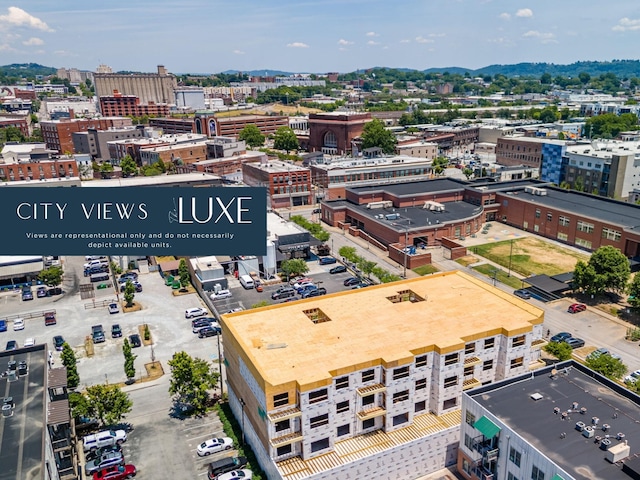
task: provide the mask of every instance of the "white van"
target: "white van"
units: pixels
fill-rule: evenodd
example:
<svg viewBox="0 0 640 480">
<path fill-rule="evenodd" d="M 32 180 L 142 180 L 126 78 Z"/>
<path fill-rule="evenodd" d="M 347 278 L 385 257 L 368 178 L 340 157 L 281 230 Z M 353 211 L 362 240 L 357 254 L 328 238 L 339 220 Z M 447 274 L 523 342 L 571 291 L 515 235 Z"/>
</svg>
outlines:
<svg viewBox="0 0 640 480">
<path fill-rule="evenodd" d="M 256 286 L 255 285 L 254 281 L 250 275 L 240 275 L 239 280 L 242 285 L 245 289 L 252 289 Z"/>
</svg>

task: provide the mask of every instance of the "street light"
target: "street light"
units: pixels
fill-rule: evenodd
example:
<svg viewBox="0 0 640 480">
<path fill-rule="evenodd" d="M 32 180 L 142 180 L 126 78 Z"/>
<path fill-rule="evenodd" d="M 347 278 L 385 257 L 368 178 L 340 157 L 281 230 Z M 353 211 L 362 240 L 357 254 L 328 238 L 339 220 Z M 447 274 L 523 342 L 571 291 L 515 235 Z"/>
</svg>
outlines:
<svg viewBox="0 0 640 480">
<path fill-rule="evenodd" d="M 508 277 L 510 277 L 512 261 L 513 242 L 513 239 L 511 239 L 510 244 L 510 251 L 509 260 L 508 273 Z"/>
<path fill-rule="evenodd" d="M 246 445 L 245 444 L 245 438 L 244 417 L 244 408 L 246 404 L 243 398 L 239 398 L 239 401 L 241 405 L 241 421 L 242 441 L 242 446 Z"/>
</svg>

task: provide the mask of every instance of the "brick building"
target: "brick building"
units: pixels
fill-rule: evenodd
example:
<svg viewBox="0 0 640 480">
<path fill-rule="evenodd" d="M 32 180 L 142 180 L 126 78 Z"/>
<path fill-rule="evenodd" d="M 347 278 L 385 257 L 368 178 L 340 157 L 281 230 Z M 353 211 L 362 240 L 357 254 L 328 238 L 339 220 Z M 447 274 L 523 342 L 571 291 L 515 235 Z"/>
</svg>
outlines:
<svg viewBox="0 0 640 480">
<path fill-rule="evenodd" d="M 542 164 L 542 149 L 544 144 L 551 141 L 546 139 L 520 136 L 514 136 L 512 137 L 506 136 L 497 138 L 496 149 L 496 163 L 500 165 L 511 166 L 522 165 L 531 167 L 536 169 L 540 169 Z"/>
<path fill-rule="evenodd" d="M 7 144 L 3 147 L 0 162 L 0 180 L 9 182 L 20 181 L 72 178 L 79 177 L 77 161 L 73 158 L 52 158 L 52 154 L 57 152 L 45 148 L 45 143 L 23 143 L 21 144 Z"/>
<path fill-rule="evenodd" d="M 309 169 L 277 160 L 264 159 L 258 163 L 242 163 L 243 180 L 247 185 L 267 188 L 271 208 L 283 208 L 291 206 L 308 205 L 313 204 L 313 199 L 311 183 L 311 173 Z"/>
<path fill-rule="evenodd" d="M 168 116 L 170 109 L 169 105 L 165 103 L 156 103 L 151 101 L 145 104 L 141 104 L 139 98 L 135 95 L 124 95 L 117 91 L 113 91 L 113 95 L 99 97 L 100 105 L 100 110 L 103 116 L 134 116 L 139 117 L 144 115 L 149 116 Z"/>
<path fill-rule="evenodd" d="M 9 114 L 3 113 L 0 117 L 0 129 L 10 127 L 14 127 L 20 130 L 20 131 L 25 137 L 29 137 L 31 135 L 30 128 L 30 115 L 14 114 Z"/>
<path fill-rule="evenodd" d="M 134 95 L 138 97 L 141 103 L 146 104 L 153 102 L 157 104 L 163 103 L 167 104 L 171 104 L 175 101 L 174 93 L 174 89 L 177 88 L 177 82 L 175 76 L 168 73 L 164 66 L 159 65 L 157 69 L 157 73 L 141 74 L 101 73 L 94 74 L 94 82 L 96 94 L 99 97 L 112 95 L 114 91 L 120 92 L 124 95 Z"/>
<path fill-rule="evenodd" d="M 73 133 L 72 137 L 75 153 L 91 155 L 93 160 L 101 161 L 119 157 L 112 157 L 109 150 L 108 142 L 117 140 L 141 138 L 145 136 L 144 126 L 135 126 L 137 127 L 116 128 L 105 130 L 99 130 L 91 128 L 86 131 Z"/>
<path fill-rule="evenodd" d="M 370 113 L 352 112 L 335 112 L 333 113 L 320 113 L 310 114 L 308 119 L 309 131 L 309 139 L 307 149 L 312 152 L 319 151 L 334 155 L 343 155 L 352 151 L 352 141 L 357 137 L 362 135 L 365 124 L 373 119 Z"/>
<path fill-rule="evenodd" d="M 149 125 L 155 129 L 162 131 L 163 134 L 175 134 L 194 133 L 195 131 L 194 118 L 175 118 L 165 117 L 163 118 L 149 118 Z"/>
<path fill-rule="evenodd" d="M 205 134 L 210 137 L 222 136 L 225 137 L 237 137 L 244 127 L 248 125 L 255 125 L 264 136 L 273 135 L 280 127 L 289 127 L 289 121 L 287 116 L 270 115 L 243 115 L 228 117 L 218 117 L 212 112 L 202 111 L 204 112 L 196 112 L 194 121 L 196 133 Z"/>
<path fill-rule="evenodd" d="M 206 160 L 193 162 L 190 166 L 199 172 L 205 172 L 220 176 L 242 173 L 242 168 L 243 164 L 267 161 L 267 157 L 265 153 L 257 151 L 248 151 L 242 154 L 227 157 L 211 158 L 211 156 Z"/>
<path fill-rule="evenodd" d="M 122 117 L 107 117 L 109 118 L 91 119 L 71 119 L 47 121 L 40 122 L 41 131 L 47 147 L 57 151 L 60 155 L 69 152 L 74 152 L 74 148 L 72 134 L 76 132 L 88 131 L 89 129 L 104 130 L 111 128 L 119 128 L 132 126 L 132 122 L 130 118 Z"/>
</svg>

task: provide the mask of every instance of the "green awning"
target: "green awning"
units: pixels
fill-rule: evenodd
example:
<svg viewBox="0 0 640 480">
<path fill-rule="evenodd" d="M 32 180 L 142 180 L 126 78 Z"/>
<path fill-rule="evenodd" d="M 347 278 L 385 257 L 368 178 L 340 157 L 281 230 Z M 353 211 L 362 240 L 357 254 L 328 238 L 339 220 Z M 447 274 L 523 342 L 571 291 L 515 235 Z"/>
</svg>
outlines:
<svg viewBox="0 0 640 480">
<path fill-rule="evenodd" d="M 474 428 L 478 430 L 487 438 L 492 438 L 498 434 L 501 429 L 494 423 L 485 416 L 483 416 L 474 423 Z"/>
<path fill-rule="evenodd" d="M 565 480 L 560 475 L 556 474 L 550 479 L 553 480 Z"/>
</svg>

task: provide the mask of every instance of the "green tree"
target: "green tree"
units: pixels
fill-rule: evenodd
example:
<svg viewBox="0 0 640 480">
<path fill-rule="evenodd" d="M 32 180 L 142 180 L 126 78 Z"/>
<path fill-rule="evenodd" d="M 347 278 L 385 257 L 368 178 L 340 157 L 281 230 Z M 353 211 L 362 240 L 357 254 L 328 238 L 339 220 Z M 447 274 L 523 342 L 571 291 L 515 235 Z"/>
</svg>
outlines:
<svg viewBox="0 0 640 480">
<path fill-rule="evenodd" d="M 602 354 L 594 358 L 587 356 L 585 363 L 591 369 L 611 379 L 616 380 L 622 378 L 627 371 L 627 368 L 619 358 L 615 358 L 607 354 Z"/>
<path fill-rule="evenodd" d="M 123 392 L 118 385 L 97 384 L 89 387 L 87 387 L 85 395 L 88 403 L 88 415 L 93 418 L 97 419 L 104 425 L 112 425 L 120 422 L 131 410 L 133 404 L 127 393 Z"/>
<path fill-rule="evenodd" d="M 182 289 L 186 289 L 190 283 L 190 276 L 188 267 L 185 259 L 181 257 L 178 270 L 180 284 Z"/>
<path fill-rule="evenodd" d="M 102 178 L 110 178 L 110 173 L 112 173 L 114 169 L 112 164 L 108 162 L 104 162 L 99 165 L 99 171 L 101 174 Z"/>
<path fill-rule="evenodd" d="M 640 273 L 636 273 L 628 288 L 629 297 L 628 298 L 628 303 L 635 309 L 640 309 Z"/>
<path fill-rule="evenodd" d="M 299 143 L 297 138 L 294 132 L 291 128 L 283 126 L 279 128 L 274 135 L 274 148 L 280 150 L 284 150 L 288 153 L 292 150 L 297 150 L 299 147 Z"/>
<path fill-rule="evenodd" d="M 563 361 L 567 360 L 571 358 L 573 349 L 568 343 L 564 342 L 550 342 L 543 348 L 546 352 L 556 357 L 559 361 Z"/>
<path fill-rule="evenodd" d="M 62 283 L 63 274 L 63 270 L 61 266 L 53 265 L 41 271 L 38 276 L 38 279 L 45 284 L 55 287 Z"/>
<path fill-rule="evenodd" d="M 303 259 L 289 259 L 282 262 L 280 267 L 283 274 L 289 278 L 295 276 L 304 274 L 309 271 L 307 264 Z"/>
<path fill-rule="evenodd" d="M 206 409 L 209 398 L 209 390 L 215 388 L 217 384 L 219 375 L 206 360 L 198 358 L 193 358 L 183 351 L 174 354 L 171 360 L 168 362 L 171 369 L 171 375 L 169 393 L 175 396 L 178 401 L 190 405 L 196 413 L 203 413 Z"/>
<path fill-rule="evenodd" d="M 466 176 L 467 180 L 469 180 L 472 175 L 473 177 L 473 171 L 471 168 L 467 167 L 463 169 L 462 173 Z"/>
<path fill-rule="evenodd" d="M 263 300 L 256 303 L 252 304 L 250 308 L 252 309 L 257 308 L 259 308 L 271 305 L 271 303 L 270 302 L 266 300 Z"/>
<path fill-rule="evenodd" d="M 127 378 L 131 379 L 135 377 L 135 369 L 134 362 L 137 356 L 132 353 L 132 349 L 130 344 L 127 338 L 125 338 L 123 344 L 122 348 L 124 357 L 124 371 Z"/>
<path fill-rule="evenodd" d="M 545 107 L 540 113 L 539 120 L 543 123 L 551 123 L 555 122 L 558 118 L 559 116 L 555 107 Z"/>
<path fill-rule="evenodd" d="M 385 129 L 383 122 L 377 119 L 372 120 L 364 125 L 362 136 L 362 149 L 377 147 L 381 148 L 385 154 L 394 154 L 397 140 L 394 134 L 390 131 Z"/>
<path fill-rule="evenodd" d="M 137 174 L 138 170 L 136 163 L 130 155 L 127 155 L 121 159 L 120 166 L 124 177 L 134 176 Z"/>
<path fill-rule="evenodd" d="M 625 255 L 618 249 L 612 246 L 604 246 L 597 249 L 591 256 L 587 263 L 580 261 L 577 263 L 574 272 L 573 284 L 575 289 L 591 295 L 598 295 L 607 291 L 611 291 L 620 293 L 625 291 L 630 277 L 630 269 L 629 262 Z"/>
<path fill-rule="evenodd" d="M 263 146 L 265 141 L 265 137 L 260 131 L 258 127 L 254 124 L 249 124 L 242 129 L 239 133 L 238 137 L 240 141 L 245 141 L 247 145 L 253 148 Z"/>
<path fill-rule="evenodd" d="M 357 261 L 357 266 L 362 272 L 364 274 L 368 277 L 373 273 L 375 267 L 376 267 L 377 263 L 372 261 L 366 260 L 366 259 L 362 257 Z"/>
<path fill-rule="evenodd" d="M 67 373 L 67 385 L 69 389 L 75 389 L 79 384 L 80 379 L 79 375 L 77 371 L 77 362 L 75 354 L 72 348 L 65 341 L 61 354 L 61 358 L 63 366 L 66 367 Z"/>
<path fill-rule="evenodd" d="M 352 262 L 354 262 L 356 258 L 357 254 L 356 253 L 357 251 L 355 247 L 345 246 L 344 246 L 340 248 L 338 252 L 340 256 Z"/>
<path fill-rule="evenodd" d="M 590 82 L 591 78 L 590 74 L 586 72 L 581 72 L 578 76 L 580 82 L 586 85 L 587 84 Z"/>
<path fill-rule="evenodd" d="M 70 392 L 68 396 L 69 401 L 69 405 L 72 412 L 72 416 L 76 418 L 81 417 L 89 417 L 89 405 L 86 397 L 82 394 L 78 392 Z"/>
<path fill-rule="evenodd" d="M 133 305 L 133 301 L 135 297 L 135 287 L 131 281 L 132 280 L 127 280 L 124 291 L 124 297 L 126 304 L 127 307 L 131 307 Z"/>
</svg>

